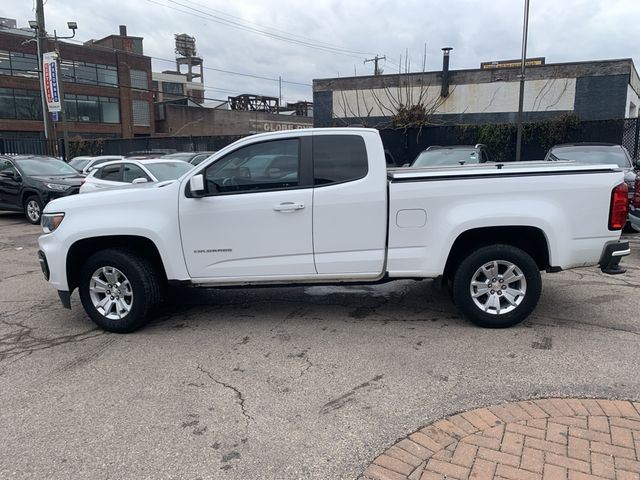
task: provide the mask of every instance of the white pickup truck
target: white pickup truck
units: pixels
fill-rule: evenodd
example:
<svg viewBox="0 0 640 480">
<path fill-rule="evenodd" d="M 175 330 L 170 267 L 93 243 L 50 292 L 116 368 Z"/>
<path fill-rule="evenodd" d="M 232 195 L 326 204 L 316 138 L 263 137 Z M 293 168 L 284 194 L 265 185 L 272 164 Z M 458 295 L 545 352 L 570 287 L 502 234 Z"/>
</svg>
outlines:
<svg viewBox="0 0 640 480">
<path fill-rule="evenodd" d="M 44 210 L 38 256 L 46 279 L 57 289 L 63 305 L 70 309 L 70 295 L 77 287 L 86 312 L 103 329 L 125 333 L 141 327 L 161 302 L 165 285 L 208 287 L 356 283 L 443 277 L 451 286 L 455 304 L 472 322 L 485 327 L 507 327 L 522 321 L 534 310 L 541 292 L 541 271 L 554 272 L 565 269 L 598 265 L 606 273 L 621 273 L 620 258 L 630 253 L 628 242 L 620 242 L 620 232 L 627 218 L 627 188 L 621 171 L 614 166 L 581 166 L 568 162 L 492 164 L 438 168 L 387 169 L 382 144 L 377 130 L 344 128 L 299 130 L 250 136 L 226 147 L 177 180 L 52 200 Z"/>
</svg>

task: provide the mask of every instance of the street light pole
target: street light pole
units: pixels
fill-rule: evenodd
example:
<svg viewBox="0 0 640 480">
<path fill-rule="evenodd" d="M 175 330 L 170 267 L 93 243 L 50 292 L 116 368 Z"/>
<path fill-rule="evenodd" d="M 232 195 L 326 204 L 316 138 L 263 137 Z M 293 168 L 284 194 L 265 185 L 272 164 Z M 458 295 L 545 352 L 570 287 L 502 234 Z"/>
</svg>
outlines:
<svg viewBox="0 0 640 480">
<path fill-rule="evenodd" d="M 522 128 L 523 102 L 524 98 L 525 78 L 526 57 L 528 30 L 529 4 L 529 0 L 525 0 L 524 19 L 523 26 L 522 50 L 520 76 L 519 103 L 517 119 L 516 157 L 516 161 L 521 161 Z"/>
</svg>

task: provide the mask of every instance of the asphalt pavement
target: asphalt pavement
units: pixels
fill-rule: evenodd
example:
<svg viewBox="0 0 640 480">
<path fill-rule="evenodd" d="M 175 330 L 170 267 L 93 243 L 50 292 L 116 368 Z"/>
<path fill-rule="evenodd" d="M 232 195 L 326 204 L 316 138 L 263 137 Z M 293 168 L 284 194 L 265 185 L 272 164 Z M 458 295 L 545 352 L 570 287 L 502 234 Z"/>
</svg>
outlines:
<svg viewBox="0 0 640 480">
<path fill-rule="evenodd" d="M 628 235 L 633 253 L 622 261 L 628 273 L 609 277 L 592 268 L 543 275 L 543 294 L 538 308 L 525 323 L 507 330 L 482 330 L 461 318 L 446 293 L 431 281 L 401 281 L 377 286 L 285 288 L 181 291 L 176 303 L 144 329 L 129 335 L 110 334 L 97 329 L 84 313 L 74 292 L 71 312 L 61 307 L 56 293 L 43 279 L 36 257 L 39 227 L 28 225 L 21 215 L 0 213 L 0 478 L 13 479 L 356 479 L 381 452 L 421 426 L 456 412 L 503 402 L 546 397 L 589 397 L 640 400 L 640 235 Z"/>
</svg>

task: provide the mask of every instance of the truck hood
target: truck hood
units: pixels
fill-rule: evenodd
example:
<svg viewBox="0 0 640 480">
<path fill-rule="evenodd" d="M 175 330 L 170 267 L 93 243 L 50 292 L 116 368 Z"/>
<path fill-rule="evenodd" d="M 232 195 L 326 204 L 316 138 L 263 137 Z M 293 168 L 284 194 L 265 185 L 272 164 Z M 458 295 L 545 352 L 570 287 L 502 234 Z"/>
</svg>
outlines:
<svg viewBox="0 0 640 480">
<path fill-rule="evenodd" d="M 74 195 L 53 200 L 47 204 L 43 213 L 66 212 L 81 209 L 90 209 L 98 212 L 105 209 L 122 208 L 135 209 L 135 204 L 163 200 L 170 196 L 177 197 L 177 193 L 180 187 L 180 183 L 177 179 L 168 181 L 145 183 L 107 189 L 90 193 Z"/>
</svg>

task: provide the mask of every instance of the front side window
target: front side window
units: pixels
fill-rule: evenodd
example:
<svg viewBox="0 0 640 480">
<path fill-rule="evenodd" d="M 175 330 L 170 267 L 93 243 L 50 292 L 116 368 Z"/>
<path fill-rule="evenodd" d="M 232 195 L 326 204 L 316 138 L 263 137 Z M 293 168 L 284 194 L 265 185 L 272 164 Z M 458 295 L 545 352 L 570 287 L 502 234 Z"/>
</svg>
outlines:
<svg viewBox="0 0 640 480">
<path fill-rule="evenodd" d="M 368 161 L 365 143 L 361 136 L 354 135 L 318 135 L 313 137 L 314 186 L 323 185 L 356 180 L 365 177 L 368 172 Z"/>
<path fill-rule="evenodd" d="M 0 160 L 0 172 L 7 172 L 11 173 L 15 175 L 16 171 L 15 167 L 13 165 L 10 161 L 6 160 Z"/>
<path fill-rule="evenodd" d="M 292 188 L 299 186 L 299 139 L 286 139 L 259 143 L 240 148 L 217 161 L 206 169 L 205 174 L 208 192 L 233 193 Z"/>
</svg>

